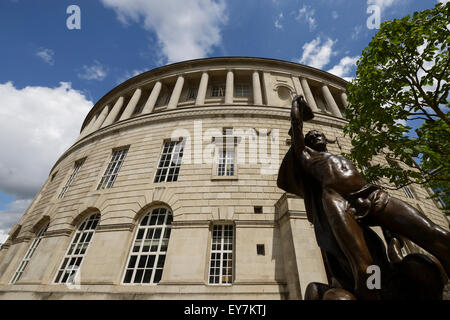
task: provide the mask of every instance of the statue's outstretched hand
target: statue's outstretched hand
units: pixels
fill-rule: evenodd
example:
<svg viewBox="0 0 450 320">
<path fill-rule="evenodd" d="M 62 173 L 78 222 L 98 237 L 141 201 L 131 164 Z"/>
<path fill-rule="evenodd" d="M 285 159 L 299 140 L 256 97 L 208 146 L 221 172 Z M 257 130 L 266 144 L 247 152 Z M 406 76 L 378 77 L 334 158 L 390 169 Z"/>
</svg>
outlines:
<svg viewBox="0 0 450 320">
<path fill-rule="evenodd" d="M 302 95 L 298 95 L 296 96 L 295 96 L 292 102 L 291 113 L 291 121 L 295 123 L 295 124 L 299 124 L 305 121 L 308 121 L 314 118 L 314 114 Z"/>
<path fill-rule="evenodd" d="M 299 102 L 304 98 L 302 96 L 298 96 L 298 95 L 294 97 L 292 101 L 291 112 L 291 121 L 298 123 L 302 122 L 303 105 Z"/>
</svg>

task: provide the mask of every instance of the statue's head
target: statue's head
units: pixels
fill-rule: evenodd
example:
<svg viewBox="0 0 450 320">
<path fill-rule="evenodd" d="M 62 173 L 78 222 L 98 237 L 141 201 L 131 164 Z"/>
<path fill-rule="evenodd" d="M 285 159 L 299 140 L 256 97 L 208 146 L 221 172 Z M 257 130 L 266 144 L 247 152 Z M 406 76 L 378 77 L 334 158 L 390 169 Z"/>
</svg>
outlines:
<svg viewBox="0 0 450 320">
<path fill-rule="evenodd" d="M 327 151 L 326 147 L 327 141 L 325 136 L 322 132 L 315 130 L 310 130 L 305 136 L 305 145 L 317 151 Z"/>
</svg>

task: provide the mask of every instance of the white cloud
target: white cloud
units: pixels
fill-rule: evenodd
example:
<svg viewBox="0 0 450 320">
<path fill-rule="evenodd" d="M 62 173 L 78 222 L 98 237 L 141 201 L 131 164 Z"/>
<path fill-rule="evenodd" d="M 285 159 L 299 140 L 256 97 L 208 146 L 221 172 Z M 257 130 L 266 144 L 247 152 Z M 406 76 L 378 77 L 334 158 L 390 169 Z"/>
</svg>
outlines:
<svg viewBox="0 0 450 320">
<path fill-rule="evenodd" d="M 310 31 L 313 31 L 317 26 L 316 20 L 314 16 L 316 11 L 309 6 L 304 5 L 298 12 L 296 17 L 294 19 L 299 20 L 307 23 L 309 26 Z"/>
<path fill-rule="evenodd" d="M 339 63 L 332 68 L 332 69 L 328 70 L 328 72 L 345 79 L 348 80 L 353 79 L 350 77 L 348 77 L 352 71 L 356 69 L 356 62 L 358 61 L 359 57 L 359 56 L 352 57 L 348 56 L 342 58 Z"/>
<path fill-rule="evenodd" d="M 5 210 L 0 210 L 0 244 L 4 244 L 8 237 L 8 233 L 13 226 L 19 221 L 23 214 L 30 204 L 32 200 L 30 199 L 22 199 L 11 202 Z"/>
<path fill-rule="evenodd" d="M 450 0 L 439 0 L 436 2 L 439 2 L 445 4 L 449 2 Z"/>
<path fill-rule="evenodd" d="M 40 58 L 45 62 L 50 65 L 54 65 L 54 60 L 53 55 L 54 57 L 54 51 L 50 49 L 44 48 L 40 47 L 36 53 L 36 57 L 37 56 Z"/>
<path fill-rule="evenodd" d="M 274 28 L 281 29 L 283 28 L 283 26 L 281 23 L 281 21 L 283 18 L 283 13 L 280 13 L 276 20 L 275 21 L 274 26 L 276 27 Z"/>
<path fill-rule="evenodd" d="M 104 66 L 99 62 L 95 60 L 93 65 L 89 66 L 85 65 L 83 65 L 82 70 L 83 68 L 83 72 L 78 74 L 78 77 L 82 79 L 89 80 L 96 80 L 100 81 L 104 79 L 107 75 L 107 68 Z"/>
<path fill-rule="evenodd" d="M 227 22 L 225 0 L 171 0 L 159 1 L 137 0 L 101 0 L 105 6 L 114 9 L 118 18 L 122 23 L 126 24 L 130 22 L 141 23 L 146 30 L 156 33 L 162 52 L 169 62 L 174 62 L 197 58 L 202 58 L 210 54 L 213 48 L 221 44 L 221 32 L 220 27 Z"/>
<path fill-rule="evenodd" d="M 339 16 L 337 12 L 336 11 L 332 11 L 332 18 L 336 20 L 336 18 L 337 20 Z"/>
<path fill-rule="evenodd" d="M 320 69 L 329 63 L 331 56 L 334 55 L 333 50 L 333 45 L 337 42 L 329 38 L 321 45 L 322 41 L 319 36 L 310 42 L 304 44 L 302 48 L 303 52 L 302 56 L 298 62 L 306 65 Z"/>
<path fill-rule="evenodd" d="M 2 153 L 0 159 L 0 192 L 14 195 L 19 199 L 27 199 L 32 198 L 42 185 L 48 176 L 50 169 L 58 158 L 75 140 L 78 135 L 83 119 L 93 104 L 80 92 L 72 88 L 70 83 L 60 83 L 58 87 L 53 88 L 45 87 L 26 87 L 22 89 L 16 89 L 11 81 L 0 85 L 0 95 L 2 99 L 2 106 L 0 110 L 0 149 Z"/>
</svg>

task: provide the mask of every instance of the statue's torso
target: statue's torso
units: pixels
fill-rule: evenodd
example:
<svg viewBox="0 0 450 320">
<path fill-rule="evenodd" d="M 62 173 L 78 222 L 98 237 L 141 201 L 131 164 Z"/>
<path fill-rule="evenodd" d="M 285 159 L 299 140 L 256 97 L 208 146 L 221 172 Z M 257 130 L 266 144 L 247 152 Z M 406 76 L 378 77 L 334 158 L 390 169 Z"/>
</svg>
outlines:
<svg viewBox="0 0 450 320">
<path fill-rule="evenodd" d="M 303 160 L 303 165 L 308 172 L 316 179 L 320 182 L 323 188 L 330 188 L 344 196 L 359 190 L 367 184 L 363 177 L 361 176 L 352 162 L 343 156 L 332 154 L 328 152 L 319 152 L 307 147 L 305 149 L 306 155 Z"/>
</svg>

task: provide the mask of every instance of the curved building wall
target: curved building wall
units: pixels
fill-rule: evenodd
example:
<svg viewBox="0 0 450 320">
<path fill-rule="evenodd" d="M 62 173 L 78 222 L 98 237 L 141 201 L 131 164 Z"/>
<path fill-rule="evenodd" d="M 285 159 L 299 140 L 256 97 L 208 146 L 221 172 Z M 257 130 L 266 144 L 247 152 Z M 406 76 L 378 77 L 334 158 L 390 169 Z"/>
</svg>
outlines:
<svg viewBox="0 0 450 320">
<path fill-rule="evenodd" d="M 327 282 L 327 275 L 311 224 L 307 221 L 303 200 L 285 193 L 276 186 L 278 168 L 289 147 L 290 105 L 293 95 L 302 93 L 317 116 L 305 125 L 305 130 L 318 129 L 328 137 L 330 152 L 338 153 L 350 150 L 350 142 L 341 132 L 346 120 L 341 116 L 346 104 L 345 81 L 323 71 L 289 62 L 255 58 L 213 58 L 178 63 L 149 71 L 126 81 L 109 92 L 95 104 L 83 123 L 79 138 L 56 162 L 42 188 L 19 222 L 10 232 L 10 237 L 0 251 L 0 298 L 47 298 L 92 299 L 115 298 L 290 299 L 302 298 L 306 286 L 310 281 Z M 407 190 L 399 190 L 391 193 L 415 206 L 438 224 L 448 229 L 448 223 L 433 201 L 427 200 L 428 190 L 415 185 Z M 407 250 L 418 250 L 411 242 Z"/>
</svg>

